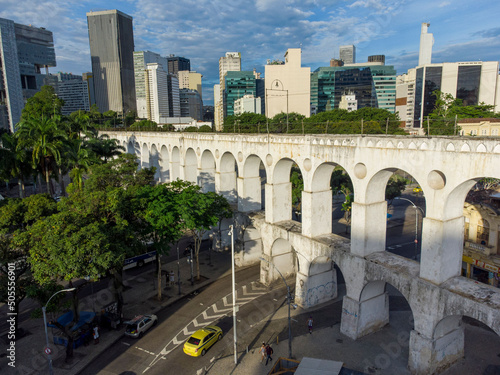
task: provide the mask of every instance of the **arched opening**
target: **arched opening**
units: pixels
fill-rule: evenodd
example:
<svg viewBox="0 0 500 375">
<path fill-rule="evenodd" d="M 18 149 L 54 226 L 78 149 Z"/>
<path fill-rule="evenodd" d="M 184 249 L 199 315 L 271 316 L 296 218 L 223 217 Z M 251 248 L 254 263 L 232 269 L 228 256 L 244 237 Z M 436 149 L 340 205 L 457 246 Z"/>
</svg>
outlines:
<svg viewBox="0 0 500 375">
<path fill-rule="evenodd" d="M 303 179 L 301 171 L 297 164 L 291 159 L 286 158 L 278 160 L 274 168 L 272 181 L 266 184 L 266 193 L 268 197 L 266 209 L 266 220 L 273 223 L 281 221 L 290 220 L 299 221 L 301 214 L 301 205 L 303 186 Z"/>
<path fill-rule="evenodd" d="M 149 168 L 150 166 L 150 155 L 147 144 L 145 142 L 142 147 L 141 154 L 141 167 L 144 168 Z"/>
<path fill-rule="evenodd" d="M 134 145 L 134 152 L 136 156 L 136 160 L 138 161 L 138 168 L 139 170 L 142 166 L 141 152 L 141 148 L 138 142 L 135 142 Z"/>
<path fill-rule="evenodd" d="M 169 159 L 168 150 L 167 148 L 164 144 L 161 148 L 160 152 L 160 167 L 159 165 L 160 178 L 161 182 L 165 183 L 170 181 L 170 172 Z"/>
<path fill-rule="evenodd" d="M 132 139 L 127 143 L 126 147 L 127 153 L 132 154 L 136 154 L 134 143 Z"/>
<path fill-rule="evenodd" d="M 253 226 L 251 221 L 247 215 L 239 213 L 235 213 L 234 222 L 231 218 L 231 224 L 234 224 L 238 234 L 235 246 L 236 246 L 235 263 L 239 266 L 246 266 L 258 263 L 263 251 L 261 232 Z"/>
<path fill-rule="evenodd" d="M 338 293 L 337 282 L 337 271 L 331 258 L 324 256 L 317 257 L 310 263 L 305 256 L 300 253 L 296 253 L 298 266 L 296 290 L 296 298 L 295 302 L 304 307 L 308 308 L 332 300 L 337 297 Z"/>
<path fill-rule="evenodd" d="M 500 268 L 495 260 L 500 254 L 500 195 L 497 191 L 500 184 L 500 180 L 492 178 L 484 178 L 477 181 L 468 192 L 466 196 L 463 210 L 464 222 L 463 250 L 461 275 L 481 283 L 488 284 L 496 287 L 500 287 Z"/>
<path fill-rule="evenodd" d="M 178 147 L 174 146 L 172 149 L 172 155 L 171 166 L 170 170 L 171 170 L 170 180 L 171 182 L 175 181 L 180 178 L 180 151 Z"/>
<path fill-rule="evenodd" d="M 195 151 L 191 148 L 190 148 L 186 150 L 185 158 L 184 173 L 184 180 L 187 181 L 197 184 L 197 159 Z"/>
<path fill-rule="evenodd" d="M 237 203 L 238 198 L 237 189 L 237 185 L 238 169 L 237 165 L 236 160 L 233 154 L 229 152 L 225 152 L 222 156 L 220 161 L 219 176 L 219 185 L 218 183 L 219 194 L 223 195 L 230 203 Z"/>
<path fill-rule="evenodd" d="M 365 285 L 360 295 L 359 303 L 344 296 L 342 312 L 341 332 L 354 339 L 371 334 L 369 339 L 378 344 L 378 348 L 367 354 L 362 360 L 363 370 L 367 373 L 373 372 L 376 367 L 382 373 L 398 373 L 398 370 L 407 366 L 409 357 L 410 335 L 414 328 L 413 312 L 405 296 L 401 294 L 397 288 L 382 280 L 372 280 Z M 386 339 L 392 337 L 391 341 Z"/>
<path fill-rule="evenodd" d="M 155 173 L 154 178 L 155 182 L 160 183 L 161 181 L 161 177 L 160 179 L 161 174 L 160 167 L 160 158 L 156 145 L 153 144 L 151 147 L 150 162 L 150 167 L 155 167 Z"/>
<path fill-rule="evenodd" d="M 418 183 L 413 177 L 404 171 L 400 170 L 395 170 L 389 178 L 385 188 L 385 198 L 387 202 L 386 241 L 386 250 L 390 252 L 412 260 L 420 261 L 422 231 L 422 225 L 425 214 L 426 201 L 423 192 Z"/>
<path fill-rule="evenodd" d="M 353 197 L 353 188 L 351 178 L 343 168 L 339 165 L 334 163 L 327 162 L 319 165 L 314 171 L 310 187 L 306 187 L 302 195 L 302 216 L 309 219 L 302 221 L 303 234 L 310 237 L 333 233 L 348 237 L 350 232 L 349 228 L 351 219 L 351 204 Z"/>
<path fill-rule="evenodd" d="M 476 319 L 467 316 L 455 315 L 444 317 L 434 328 L 432 340 L 434 344 L 433 347 L 433 358 L 435 359 L 430 369 L 437 373 L 449 367 L 450 367 L 449 373 L 455 373 L 458 369 L 460 373 L 469 374 L 479 374 L 496 373 L 491 371 L 500 369 L 500 336 L 486 324 Z"/>
<path fill-rule="evenodd" d="M 245 160 L 241 176 L 238 176 L 238 210 L 241 212 L 245 212 L 258 211 L 262 210 L 265 204 L 265 191 L 264 187 L 267 179 L 267 175 L 264 165 L 259 157 L 255 155 L 251 155 Z"/>
<path fill-rule="evenodd" d="M 198 185 L 201 186 L 203 192 L 215 192 L 215 159 L 213 155 L 209 150 L 205 150 L 201 156 L 201 166 L 200 171 L 198 177 Z"/>
</svg>

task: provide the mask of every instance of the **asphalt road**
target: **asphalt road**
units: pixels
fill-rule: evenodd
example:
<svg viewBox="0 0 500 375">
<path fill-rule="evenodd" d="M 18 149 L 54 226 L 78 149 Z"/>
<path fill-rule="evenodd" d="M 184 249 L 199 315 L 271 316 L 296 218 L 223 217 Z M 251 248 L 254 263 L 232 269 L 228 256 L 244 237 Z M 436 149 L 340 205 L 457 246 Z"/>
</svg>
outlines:
<svg viewBox="0 0 500 375">
<path fill-rule="evenodd" d="M 94 362 L 79 374 L 85 375 L 104 374 L 184 374 L 196 374 L 198 370 L 209 366 L 214 357 L 232 343 L 232 336 L 225 336 L 233 326 L 231 311 L 225 302 L 231 302 L 231 277 L 227 276 L 214 282 L 197 295 L 191 295 L 158 313 L 159 324 L 146 333 L 142 339 L 132 339 L 125 336 L 108 350 L 100 355 Z M 275 293 L 268 293 L 267 289 L 251 283 L 258 279 L 260 271 L 258 265 L 237 272 L 236 279 L 239 300 L 242 306 L 238 314 L 240 320 L 244 320 L 250 325 L 257 322 L 274 308 L 274 304 L 284 299 L 286 292 L 284 288 L 278 289 L 282 297 L 278 300 Z M 221 327 L 225 335 L 222 341 L 214 345 L 204 357 L 192 358 L 183 353 L 182 346 L 185 339 L 189 337 L 192 332 L 213 320 Z M 261 299 L 273 300 L 272 307 L 255 316 L 256 303 L 262 305 Z M 241 292 L 244 285 L 247 293 Z M 228 316 L 219 316 L 223 314 Z"/>
</svg>

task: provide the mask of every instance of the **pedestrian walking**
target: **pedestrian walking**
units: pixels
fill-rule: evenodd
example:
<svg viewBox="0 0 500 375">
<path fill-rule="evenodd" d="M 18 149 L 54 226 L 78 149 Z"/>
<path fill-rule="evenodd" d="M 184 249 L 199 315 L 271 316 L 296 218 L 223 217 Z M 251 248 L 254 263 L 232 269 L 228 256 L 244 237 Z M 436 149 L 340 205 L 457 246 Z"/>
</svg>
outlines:
<svg viewBox="0 0 500 375">
<path fill-rule="evenodd" d="M 99 332 L 98 327 L 99 326 L 95 325 L 93 327 L 93 332 L 94 344 L 98 344 L 99 342 Z"/>
<path fill-rule="evenodd" d="M 262 345 L 259 350 L 259 354 L 261 354 L 261 362 L 262 364 L 266 356 L 266 345 L 263 341 Z"/>
<path fill-rule="evenodd" d="M 313 321 L 312 316 L 309 316 L 309 317 L 307 321 L 308 329 L 310 334 L 312 334 L 313 325 Z"/>
<path fill-rule="evenodd" d="M 265 365 L 267 366 L 267 364 L 269 360 L 272 361 L 272 357 L 271 357 L 273 353 L 273 351 L 272 347 L 268 344 L 266 346 L 266 351 L 267 357 Z"/>
<path fill-rule="evenodd" d="M 170 286 L 174 286 L 175 284 L 175 277 L 174 272 L 172 269 L 169 274 L 169 284 Z"/>
</svg>

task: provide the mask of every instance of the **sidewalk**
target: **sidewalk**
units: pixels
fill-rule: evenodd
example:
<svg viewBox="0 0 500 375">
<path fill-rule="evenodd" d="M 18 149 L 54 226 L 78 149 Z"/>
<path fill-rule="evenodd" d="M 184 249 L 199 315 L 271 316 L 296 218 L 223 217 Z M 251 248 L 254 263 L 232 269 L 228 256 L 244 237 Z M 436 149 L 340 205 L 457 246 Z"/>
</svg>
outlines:
<svg viewBox="0 0 500 375">
<path fill-rule="evenodd" d="M 155 313 L 226 275 L 231 274 L 231 257 L 229 252 L 212 252 L 212 265 L 208 264 L 208 252 L 200 253 L 200 274 L 204 277 L 200 283 L 196 283 L 192 286 L 190 282 L 190 266 L 184 257 L 180 261 L 182 294 L 178 296 L 178 286 L 173 287 L 164 287 L 162 293 L 164 298 L 162 302 L 157 301 L 156 279 L 151 269 L 136 276 L 128 277 L 125 272 L 124 279 L 125 289 L 123 315 L 125 320 L 132 318 L 137 315 L 147 313 Z M 48 373 L 48 360 L 44 352 L 46 345 L 43 318 L 26 320 L 20 323 L 19 328 L 28 333 L 24 336 L 15 339 L 15 369 L 9 366 L 5 347 L 0 358 L 0 374 L 20 374 L 27 375 Z M 77 374 L 82 370 L 96 357 L 116 342 L 123 336 L 124 328 L 117 330 L 101 329 L 100 334 L 100 342 L 96 345 L 81 346 L 74 350 L 74 356 L 70 363 L 65 363 L 65 347 L 53 344 L 51 328 L 48 328 L 49 344 L 52 350 L 52 365 L 55 375 L 72 375 Z M 96 312 L 104 305 L 113 301 L 113 294 L 109 288 L 96 292 L 94 296 L 83 298 L 80 302 L 80 310 L 92 310 L 94 305 Z M 162 270 L 167 271 L 174 270 L 177 282 L 177 261 L 162 265 Z M 7 343 L 7 337 L 5 333 L 1 338 L 1 343 Z M 54 316 L 47 316 L 48 321 Z M 162 283 L 165 286 L 165 276 Z"/>
</svg>

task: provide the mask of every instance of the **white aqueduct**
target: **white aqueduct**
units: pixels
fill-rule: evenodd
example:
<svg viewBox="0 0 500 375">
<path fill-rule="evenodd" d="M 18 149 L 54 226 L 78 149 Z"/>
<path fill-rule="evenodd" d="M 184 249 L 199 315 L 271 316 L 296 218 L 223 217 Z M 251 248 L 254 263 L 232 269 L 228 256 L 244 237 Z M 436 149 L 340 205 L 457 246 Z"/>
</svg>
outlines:
<svg viewBox="0 0 500 375">
<path fill-rule="evenodd" d="M 340 331 L 354 340 L 377 330 L 389 323 L 389 300 L 386 288 L 387 282 L 399 290 L 409 303 L 414 319 L 414 326 L 409 339 L 409 368 L 413 374 L 439 373 L 464 355 L 464 329 L 461 322 L 462 316 L 469 316 L 484 323 L 500 335 L 500 293 L 498 289 L 461 277 L 461 269 L 464 225 L 463 208 L 466 194 L 478 180 L 485 177 L 500 178 L 500 139 L 452 137 L 376 136 L 344 135 L 241 135 L 202 133 L 106 132 L 110 137 L 118 139 L 128 152 L 137 155 L 143 167 L 156 166 L 158 182 L 167 182 L 179 178 L 199 184 L 206 191 L 216 191 L 238 206 L 238 211 L 250 215 L 255 230 L 258 253 L 240 254 L 244 262 L 258 262 L 260 256 L 271 262 L 285 274 L 295 274 L 295 302 L 307 308 L 337 297 L 337 268 L 342 272 L 346 285 Z M 385 251 L 387 204 L 385 198 L 385 188 L 389 178 L 398 168 L 414 177 L 424 191 L 426 216 L 423 220 L 421 262 L 410 260 Z M 332 193 L 330 187 L 331 174 L 337 165 L 342 166 L 352 179 L 355 201 L 352 208 L 351 241 L 332 234 Z M 303 179 L 301 223 L 292 220 L 290 171 L 294 162 L 300 169 Z M 267 262 L 261 261 L 261 282 L 268 284 L 280 276 Z M 261 186 L 264 169 L 266 182 L 264 192 Z"/>
</svg>

